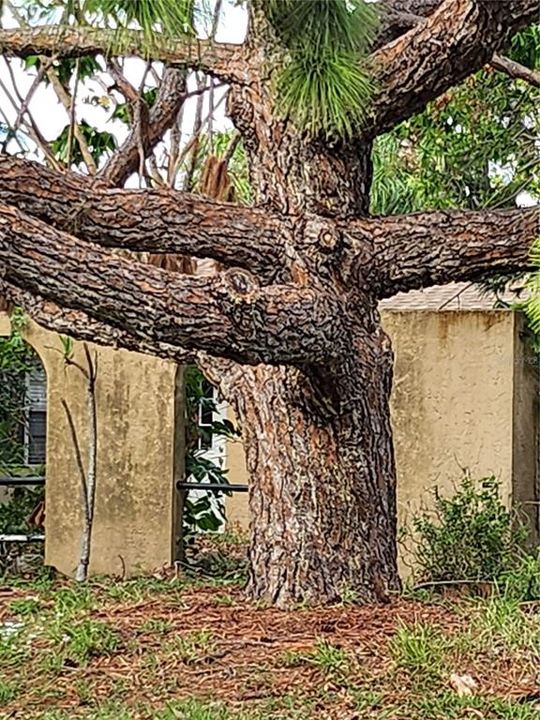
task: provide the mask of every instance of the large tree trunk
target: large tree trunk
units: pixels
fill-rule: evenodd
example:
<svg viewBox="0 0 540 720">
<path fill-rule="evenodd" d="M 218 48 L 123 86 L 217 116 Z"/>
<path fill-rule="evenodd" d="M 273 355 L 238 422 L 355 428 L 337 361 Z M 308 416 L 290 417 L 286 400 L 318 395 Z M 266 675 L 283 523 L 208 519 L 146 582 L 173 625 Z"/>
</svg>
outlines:
<svg viewBox="0 0 540 720">
<path fill-rule="evenodd" d="M 397 590 L 395 471 L 389 410 L 392 370 L 391 344 L 381 328 L 375 300 L 366 285 L 350 290 L 343 287 L 340 265 L 328 266 L 320 253 L 305 250 L 328 242 L 330 254 L 339 240 L 321 226 L 308 228 L 311 214 L 344 220 L 368 214 L 371 177 L 370 142 L 333 142 L 304 135 L 276 114 L 267 79 L 231 93 L 228 109 L 242 134 L 250 158 L 251 176 L 259 204 L 299 218 L 295 236 L 301 251 L 292 266 L 292 281 L 332 293 L 345 307 L 353 309 L 344 326 L 351 339 L 350 347 L 337 363 L 328 366 L 276 367 L 260 366 L 243 370 L 235 394 L 235 406 L 242 426 L 250 481 L 250 574 L 248 588 L 249 597 L 287 608 L 297 603 L 329 603 L 348 597 L 363 602 L 386 601 L 389 591 Z M 253 33 L 266 56 L 271 56 L 271 30 L 260 16 L 253 19 Z M 338 342 L 340 330 L 335 324 L 333 341 Z"/>
<path fill-rule="evenodd" d="M 250 573 L 248 589 L 250 597 L 283 607 L 301 603 L 325 603 L 347 598 L 365 602 L 384 601 L 399 585 L 396 564 L 396 516 L 394 463 L 388 405 L 391 382 L 392 355 L 389 342 L 380 328 L 374 328 L 372 336 L 355 347 L 356 353 L 335 367 L 320 370 L 316 373 L 288 368 L 259 367 L 244 372 L 241 397 L 236 406 L 243 426 L 250 480 Z"/>
</svg>

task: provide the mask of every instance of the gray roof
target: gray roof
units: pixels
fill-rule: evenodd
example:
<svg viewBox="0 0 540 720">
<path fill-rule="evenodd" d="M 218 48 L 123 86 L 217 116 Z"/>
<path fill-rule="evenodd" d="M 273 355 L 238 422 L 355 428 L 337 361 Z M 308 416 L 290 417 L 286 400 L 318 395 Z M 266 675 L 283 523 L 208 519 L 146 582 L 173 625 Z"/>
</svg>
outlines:
<svg viewBox="0 0 540 720">
<path fill-rule="evenodd" d="M 476 284 L 463 282 L 464 283 L 455 283 L 397 294 L 380 302 L 380 310 L 427 310 L 436 311 L 463 310 L 467 311 L 500 309 L 501 305 L 494 293 L 485 291 Z M 519 299 L 516 292 L 519 287 L 510 289 L 501 294 L 500 299 L 509 304 L 517 302 Z"/>
</svg>

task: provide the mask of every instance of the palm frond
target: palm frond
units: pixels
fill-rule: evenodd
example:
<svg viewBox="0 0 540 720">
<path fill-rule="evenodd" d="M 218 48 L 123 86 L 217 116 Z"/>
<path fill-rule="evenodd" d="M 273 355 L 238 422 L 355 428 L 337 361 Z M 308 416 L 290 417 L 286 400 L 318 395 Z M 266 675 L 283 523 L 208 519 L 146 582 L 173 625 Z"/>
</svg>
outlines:
<svg viewBox="0 0 540 720">
<path fill-rule="evenodd" d="M 378 13 L 375 5 L 360 0 L 266 0 L 266 14 L 290 58 L 278 81 L 278 95 L 282 112 L 290 116 L 299 127 L 311 134 L 347 136 L 365 119 L 373 89 L 367 68 L 366 57 L 378 25 Z"/>
<path fill-rule="evenodd" d="M 76 21 L 97 23 L 112 26 L 116 31 L 115 50 L 121 51 L 123 38 L 127 29 L 140 29 L 144 35 L 145 49 L 148 55 L 163 42 L 172 39 L 194 34 L 195 6 L 194 0 L 81 0 L 78 12 L 75 16 Z"/>
</svg>

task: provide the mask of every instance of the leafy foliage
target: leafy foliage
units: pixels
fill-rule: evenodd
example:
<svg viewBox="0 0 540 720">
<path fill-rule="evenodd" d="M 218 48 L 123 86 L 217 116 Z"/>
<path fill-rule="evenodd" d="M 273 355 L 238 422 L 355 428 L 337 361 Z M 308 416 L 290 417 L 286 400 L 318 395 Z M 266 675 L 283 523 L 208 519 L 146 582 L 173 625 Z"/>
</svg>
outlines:
<svg viewBox="0 0 540 720">
<path fill-rule="evenodd" d="M 194 7 L 193 0 L 134 0 L 81 0 L 79 15 L 89 14 L 114 20 L 116 24 L 127 26 L 138 25 L 147 35 L 149 39 L 158 30 L 170 37 L 191 33 Z M 73 3 L 76 7 L 79 3 Z"/>
<path fill-rule="evenodd" d="M 70 58 L 66 58 L 52 62 L 52 67 L 64 87 L 68 87 L 72 78 L 76 72 L 80 81 L 84 81 L 93 77 L 99 72 L 103 70 L 100 60 L 91 56 L 76 59 Z M 38 71 L 42 65 L 42 58 L 35 55 L 26 57 L 23 61 L 24 65 L 27 70 L 34 68 Z M 43 79 L 44 85 L 49 85 L 50 81 L 45 73 Z"/>
<path fill-rule="evenodd" d="M 35 354 L 23 339 L 21 332 L 24 321 L 24 317 L 16 311 L 12 317 L 12 328 L 11 335 L 6 338 L 0 338 L 0 473 L 10 467 L 24 464 L 24 455 L 23 432 L 26 422 L 26 377 L 33 367 L 36 360 Z"/>
<path fill-rule="evenodd" d="M 537 269 L 531 276 L 528 284 L 530 295 L 525 305 L 525 309 L 532 329 L 537 335 L 540 334 L 540 237 L 534 242 L 531 254 L 531 258 L 534 265 Z"/>
<path fill-rule="evenodd" d="M 290 56 L 290 60 L 279 77 L 278 91 L 283 112 L 289 114 L 297 125 L 312 135 L 349 136 L 364 120 L 373 88 L 365 59 L 377 27 L 377 7 L 360 0 L 313 0 L 308 3 L 295 0 L 266 0 L 265 9 L 278 37 Z"/>
<path fill-rule="evenodd" d="M 33 23 L 54 22 L 61 24 L 76 24 L 112 27 L 116 29 L 115 50 L 120 52 L 126 28 L 142 30 L 148 53 L 161 43 L 179 36 L 193 34 L 193 26 L 195 12 L 193 0 L 32 0 L 24 10 L 29 21 Z"/>
<path fill-rule="evenodd" d="M 474 210 L 487 207 L 515 207 L 516 199 L 523 190 L 540 199 L 540 164 L 538 160 L 538 142 L 540 135 L 540 114 L 536 94 L 528 83 L 488 69 L 483 69 L 430 104 L 424 112 L 399 125 L 395 130 L 376 139 L 373 152 L 374 178 L 371 194 L 371 208 L 374 213 L 384 215 L 428 210 L 457 208 Z M 536 27 L 516 35 L 510 54 L 513 58 L 532 67 L 540 56 L 540 33 Z"/>
<path fill-rule="evenodd" d="M 412 521 L 415 560 L 421 570 L 422 578 L 427 581 L 493 581 L 515 568 L 523 555 L 527 531 L 519 522 L 514 512 L 505 508 L 500 499 L 498 481 L 493 477 L 488 477 L 476 482 L 467 475 L 463 479 L 456 494 L 450 498 L 444 498 L 436 488 L 434 512 L 417 514 Z"/>
<path fill-rule="evenodd" d="M 26 375 L 35 367 L 36 355 L 30 346 L 26 344 L 22 336 L 25 319 L 23 314 L 17 310 L 12 313 L 11 323 L 12 331 L 9 337 L 0 339 L 0 474 L 17 475 L 40 472 L 39 468 L 24 468 L 24 451 L 23 432 L 27 422 L 26 405 Z M 43 489 L 17 487 L 9 492 L 9 501 L 0 504 L 0 532 L 28 532 L 29 528 L 27 520 L 30 514 L 43 495 Z"/>
<path fill-rule="evenodd" d="M 228 483 L 227 472 L 217 463 L 205 457 L 206 450 L 211 444 L 213 435 L 221 435 L 227 437 L 235 437 L 240 433 L 228 419 L 217 421 L 213 419 L 211 424 L 203 426 L 198 422 L 199 413 L 201 409 L 213 414 L 217 411 L 217 404 L 214 396 L 209 393 L 209 385 L 196 365 L 186 368 L 185 378 L 186 418 L 186 477 L 191 477 L 193 482 L 210 482 L 225 486 L 223 492 L 209 490 L 200 498 L 186 493 L 184 504 L 184 534 L 189 538 L 196 530 L 209 531 L 217 531 L 223 522 L 224 514 L 223 495 Z"/>
<path fill-rule="evenodd" d="M 540 551 L 537 550 L 536 555 L 526 555 L 520 559 L 516 566 L 503 573 L 498 580 L 499 587 L 503 596 L 509 599 L 524 602 L 540 600 Z"/>
<path fill-rule="evenodd" d="M 88 145 L 89 151 L 97 165 L 106 154 L 114 152 L 117 148 L 117 142 L 114 135 L 106 131 L 99 131 L 83 120 L 77 124 Z M 70 126 L 66 125 L 59 135 L 51 144 L 51 149 L 55 157 L 62 162 L 66 163 L 70 154 Z M 84 163 L 84 158 L 77 139 L 74 136 L 71 143 L 71 160 L 74 164 L 79 165 Z"/>
</svg>

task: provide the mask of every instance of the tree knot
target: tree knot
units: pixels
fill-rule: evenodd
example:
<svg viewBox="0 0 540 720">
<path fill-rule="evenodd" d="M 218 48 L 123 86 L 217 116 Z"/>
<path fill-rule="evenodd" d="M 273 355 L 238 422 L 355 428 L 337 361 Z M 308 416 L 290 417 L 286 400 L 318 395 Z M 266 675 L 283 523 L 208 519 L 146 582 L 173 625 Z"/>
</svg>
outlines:
<svg viewBox="0 0 540 720">
<path fill-rule="evenodd" d="M 255 276 L 245 270 L 236 269 L 236 268 L 234 269 L 227 270 L 223 273 L 223 277 L 226 283 L 233 292 L 241 296 L 245 296 L 259 289 L 259 284 Z"/>
<path fill-rule="evenodd" d="M 318 245 L 321 252 L 328 254 L 335 252 L 339 247 L 341 243 L 340 233 L 335 230 L 326 228 L 318 235 Z"/>
</svg>

